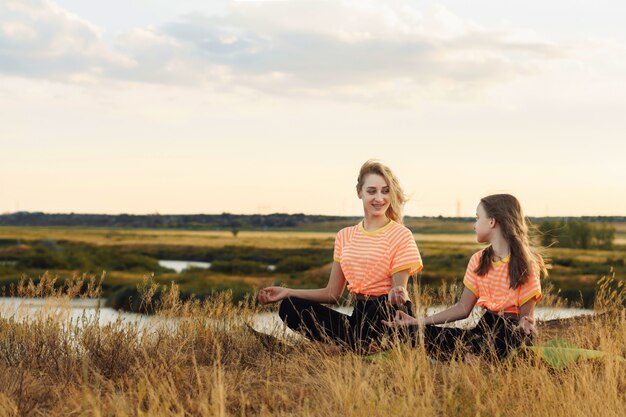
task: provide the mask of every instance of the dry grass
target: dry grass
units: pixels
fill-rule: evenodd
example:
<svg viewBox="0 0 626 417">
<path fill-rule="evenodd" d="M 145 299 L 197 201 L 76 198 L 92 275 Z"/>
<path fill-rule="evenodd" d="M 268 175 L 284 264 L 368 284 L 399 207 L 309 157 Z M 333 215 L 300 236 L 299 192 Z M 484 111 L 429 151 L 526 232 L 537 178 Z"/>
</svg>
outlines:
<svg viewBox="0 0 626 417">
<path fill-rule="evenodd" d="M 242 231 L 235 237 L 228 231 L 197 231 L 175 230 L 131 229 L 119 230 L 102 228 L 24 227 L 0 227 L 0 238 L 7 239 L 39 240 L 43 239 L 80 242 L 98 245 L 171 245 L 204 247 L 249 246 L 278 249 L 297 248 L 307 248 L 318 245 L 322 242 L 327 242 L 332 247 L 335 233 L 315 232 L 270 232 Z"/>
<path fill-rule="evenodd" d="M 395 344 L 388 357 L 371 360 L 352 354 L 330 355 L 312 344 L 296 340 L 292 346 L 281 343 L 265 343 L 245 327 L 259 310 L 253 303 L 231 304 L 227 295 L 209 302 L 180 302 L 176 286 L 170 286 L 157 312 L 166 325 L 155 325 L 149 328 L 121 321 L 102 327 L 93 319 L 73 324 L 58 318 L 34 317 L 27 321 L 19 321 L 5 315 L 0 320 L 0 416 L 289 416 L 474 416 L 479 415 L 622 416 L 626 405 L 626 366 L 611 356 L 599 362 L 582 362 L 557 372 L 532 358 L 497 364 L 474 360 L 433 365 L 422 349 Z M 623 283 L 613 290 L 606 282 L 598 298 L 598 307 L 607 312 L 595 320 L 579 321 L 573 326 L 557 330 L 560 336 L 579 347 L 600 349 L 612 355 L 626 356 L 626 313 L 621 304 L 626 296 Z M 78 279 L 57 290 L 47 278 L 37 285 L 24 282 L 17 290 L 20 296 L 46 296 L 57 301 L 78 295 L 81 287 Z M 424 308 L 435 301 L 432 295 L 418 291 L 414 294 L 416 305 Z M 156 287 L 148 280 L 141 288 L 148 303 Z M 453 300 L 455 288 L 442 291 L 437 300 Z M 93 279 L 86 296 L 98 296 L 98 280 Z M 542 338 L 553 337 L 555 330 L 551 329 Z M 548 304 L 557 298 L 545 297 Z"/>
<path fill-rule="evenodd" d="M 96 245 L 170 245 L 204 247 L 243 246 L 278 249 L 321 247 L 332 247 L 336 232 L 317 232 L 273 231 L 269 232 L 255 231 L 241 231 L 235 238 L 230 231 L 201 231 L 137 229 L 118 230 L 102 228 L 26 227 L 0 227 L 0 239 L 45 240 L 74 241 Z M 448 233 L 432 234 L 413 234 L 418 242 L 437 242 L 474 243 L 474 236 L 469 228 L 469 234 L 452 234 Z"/>
</svg>

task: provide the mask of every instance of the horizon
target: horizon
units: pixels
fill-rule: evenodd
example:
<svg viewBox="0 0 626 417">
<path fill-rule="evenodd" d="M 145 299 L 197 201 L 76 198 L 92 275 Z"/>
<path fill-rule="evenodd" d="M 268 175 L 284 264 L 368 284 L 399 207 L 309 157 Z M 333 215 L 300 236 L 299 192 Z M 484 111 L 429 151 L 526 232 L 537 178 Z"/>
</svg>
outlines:
<svg viewBox="0 0 626 417">
<path fill-rule="evenodd" d="M 0 216 L 7 216 L 19 214 L 67 215 L 120 216 L 128 215 L 129 216 L 219 216 L 223 215 L 242 216 L 267 216 L 278 215 L 295 216 L 300 215 L 314 217 L 360 218 L 364 215 L 343 215 L 310 213 L 286 213 L 282 212 L 262 213 L 237 213 L 231 212 L 213 213 L 199 212 L 177 213 L 131 213 L 127 212 L 113 213 L 107 213 L 69 212 L 53 212 L 31 211 L 21 211 L 17 212 L 1 212 Z M 558 219 L 563 218 L 626 218 L 626 215 L 581 215 L 577 216 L 561 215 L 539 216 L 525 213 L 525 217 L 532 218 Z M 455 216 L 433 215 L 414 215 L 404 214 L 403 218 L 449 219 L 472 220 L 476 216 Z"/>
</svg>

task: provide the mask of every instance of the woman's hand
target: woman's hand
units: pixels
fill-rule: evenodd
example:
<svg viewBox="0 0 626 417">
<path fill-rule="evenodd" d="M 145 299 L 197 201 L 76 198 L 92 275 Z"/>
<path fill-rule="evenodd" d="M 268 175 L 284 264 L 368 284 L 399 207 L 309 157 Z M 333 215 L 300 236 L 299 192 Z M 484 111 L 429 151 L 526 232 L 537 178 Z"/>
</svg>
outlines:
<svg viewBox="0 0 626 417">
<path fill-rule="evenodd" d="M 397 310 L 393 321 L 382 320 L 383 324 L 389 327 L 393 327 L 398 328 L 396 327 L 420 326 L 422 323 L 422 321 L 413 317 L 406 313 L 400 310 Z"/>
<path fill-rule="evenodd" d="M 537 331 L 534 325 L 534 319 L 528 316 L 522 316 L 520 320 L 518 325 L 512 328 L 516 331 L 524 332 L 524 334 L 528 335 L 537 336 Z"/>
<path fill-rule="evenodd" d="M 259 300 L 263 305 L 280 301 L 288 296 L 289 288 L 279 287 L 267 287 L 259 290 Z"/>
<path fill-rule="evenodd" d="M 397 286 L 392 288 L 388 294 L 388 300 L 391 305 L 401 306 L 405 304 L 409 300 L 409 296 L 408 292 L 404 286 Z"/>
</svg>

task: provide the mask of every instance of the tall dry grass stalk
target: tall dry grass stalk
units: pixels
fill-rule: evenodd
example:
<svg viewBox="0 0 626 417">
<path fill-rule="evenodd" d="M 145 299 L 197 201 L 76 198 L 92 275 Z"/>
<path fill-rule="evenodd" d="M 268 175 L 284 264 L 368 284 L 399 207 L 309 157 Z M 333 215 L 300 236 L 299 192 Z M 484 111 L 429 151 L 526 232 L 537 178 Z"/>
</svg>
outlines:
<svg viewBox="0 0 626 417">
<path fill-rule="evenodd" d="M 148 278 L 142 286 L 144 304 L 154 306 L 156 318 L 163 318 L 164 325 L 145 326 L 120 320 L 102 327 L 95 318 L 69 322 L 58 316 L 41 316 L 19 319 L 3 314 L 0 320 L 0 415 L 7 416 L 403 416 L 528 416 L 623 416 L 626 408 L 626 366 L 615 358 L 626 355 L 626 316 L 623 304 L 626 293 L 624 285 L 606 278 L 599 289 L 597 305 L 604 313 L 595 319 L 578 320 L 567 326 L 546 328 L 539 340 L 558 336 L 579 347 L 603 350 L 609 354 L 604 360 L 581 362 L 556 372 L 533 357 L 502 363 L 492 363 L 476 358 L 448 363 L 432 363 L 421 347 L 413 348 L 395 342 L 388 355 L 371 359 L 352 354 L 330 355 L 316 345 L 303 341 L 269 343 L 246 329 L 259 309 L 251 300 L 233 306 L 228 294 L 222 294 L 209 301 L 192 300 L 181 303 L 175 283 L 168 287 L 157 303 L 153 298 L 157 288 Z M 55 288 L 53 277 L 43 276 L 38 284 L 25 280 L 17 289 L 19 295 L 43 297 L 56 302 L 75 296 L 98 296 L 98 280 L 93 277 L 80 277 L 62 289 Z M 447 293 L 433 295 L 419 287 L 412 295 L 420 312 L 439 300 L 453 300 L 458 288 L 448 289 Z"/>
</svg>

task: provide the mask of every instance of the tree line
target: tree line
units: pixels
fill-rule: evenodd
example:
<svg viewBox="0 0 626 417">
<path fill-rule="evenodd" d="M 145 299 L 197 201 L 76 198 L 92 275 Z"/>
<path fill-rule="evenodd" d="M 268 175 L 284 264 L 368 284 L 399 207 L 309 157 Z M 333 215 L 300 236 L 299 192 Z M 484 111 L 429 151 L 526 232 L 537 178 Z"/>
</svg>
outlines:
<svg viewBox="0 0 626 417">
<path fill-rule="evenodd" d="M 240 228 L 251 229 L 278 228 L 293 228 L 307 224 L 345 220 L 350 217 L 278 213 L 265 215 L 240 215 L 228 213 L 216 214 L 198 214 L 180 215 L 158 214 L 137 215 L 129 214 L 110 215 L 106 214 L 81 214 L 77 213 L 59 214 L 54 214 L 39 212 L 19 212 L 0 215 L 0 226 L 71 226 L 94 227 L 127 228 L 163 228 L 174 229 L 178 228 L 193 229 L 231 230 Z"/>
<path fill-rule="evenodd" d="M 264 215 L 259 214 L 247 215 L 226 213 L 216 214 L 186 214 L 182 215 L 160 214 L 148 214 L 144 215 L 122 214 L 117 215 L 105 214 L 55 213 L 33 212 L 17 212 L 0 215 L 0 226 L 68 226 L 126 228 L 203 229 L 207 230 L 274 229 L 286 229 L 321 223 L 343 222 L 347 225 L 357 223 L 361 217 L 351 216 L 336 216 L 276 213 Z M 535 222 L 561 222 L 578 221 L 588 223 L 597 223 L 626 222 L 626 216 L 597 217 L 586 216 L 578 218 L 569 217 L 547 218 L 543 217 L 531 218 Z M 406 216 L 405 221 L 412 219 L 430 219 L 436 221 L 458 221 L 473 222 L 475 218 L 467 217 L 459 218 L 455 217 L 431 216 L 412 217 Z"/>
</svg>

